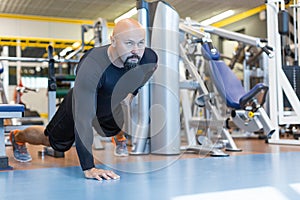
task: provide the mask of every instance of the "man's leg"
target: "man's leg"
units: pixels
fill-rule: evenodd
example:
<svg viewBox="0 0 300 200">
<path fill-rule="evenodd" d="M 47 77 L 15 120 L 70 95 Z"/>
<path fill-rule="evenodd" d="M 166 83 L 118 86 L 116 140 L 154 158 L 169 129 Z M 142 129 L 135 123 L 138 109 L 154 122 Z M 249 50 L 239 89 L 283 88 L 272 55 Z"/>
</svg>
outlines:
<svg viewBox="0 0 300 200">
<path fill-rule="evenodd" d="M 12 144 L 13 148 L 14 157 L 17 161 L 24 162 L 28 162 L 32 160 L 32 159 L 26 148 L 26 142 L 30 144 L 37 145 L 41 145 L 50 146 L 50 144 L 47 136 L 45 136 L 44 131 L 45 128 L 42 126 L 34 126 L 21 130 L 14 130 L 10 132 L 10 140 Z"/>
<path fill-rule="evenodd" d="M 122 131 L 121 130 L 118 134 L 113 137 L 113 141 L 115 144 L 116 145 L 115 148 L 114 154 L 117 156 L 128 156 L 127 141 L 126 136 L 125 138 L 125 133 Z"/>
<path fill-rule="evenodd" d="M 35 145 L 41 145 L 50 146 L 49 139 L 47 138 L 49 137 L 44 134 L 45 127 L 43 126 L 32 126 L 22 130 L 15 131 L 14 136 L 15 141 L 18 143 L 27 143 Z"/>
<path fill-rule="evenodd" d="M 115 139 L 120 140 L 118 141 L 125 140 L 126 140 L 125 133 L 122 131 L 120 131 L 115 137 Z"/>
</svg>

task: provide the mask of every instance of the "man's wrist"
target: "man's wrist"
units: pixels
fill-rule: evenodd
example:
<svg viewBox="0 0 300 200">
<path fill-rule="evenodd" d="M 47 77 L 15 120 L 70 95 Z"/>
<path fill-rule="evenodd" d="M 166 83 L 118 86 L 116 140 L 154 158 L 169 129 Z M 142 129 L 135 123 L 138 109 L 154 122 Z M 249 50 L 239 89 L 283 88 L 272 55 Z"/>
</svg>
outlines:
<svg viewBox="0 0 300 200">
<path fill-rule="evenodd" d="M 80 166 L 82 167 L 82 171 L 87 171 L 92 169 L 95 168 L 95 165 L 92 165 L 88 166 L 84 166 L 86 167 Z"/>
<path fill-rule="evenodd" d="M 91 168 L 83 170 L 85 172 L 91 171 L 94 167 Z"/>
</svg>

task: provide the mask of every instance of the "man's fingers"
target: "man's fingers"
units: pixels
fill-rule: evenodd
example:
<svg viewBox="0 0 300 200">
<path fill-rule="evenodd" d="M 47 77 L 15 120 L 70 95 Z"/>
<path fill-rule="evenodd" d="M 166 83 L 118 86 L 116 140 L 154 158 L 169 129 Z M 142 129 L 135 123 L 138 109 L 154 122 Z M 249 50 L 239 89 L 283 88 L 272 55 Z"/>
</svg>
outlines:
<svg viewBox="0 0 300 200">
<path fill-rule="evenodd" d="M 108 180 L 113 179 L 120 179 L 120 176 L 119 176 L 113 172 L 111 171 L 106 171 L 101 174 L 101 175 L 104 179 Z"/>
<path fill-rule="evenodd" d="M 120 179 L 120 176 L 116 174 L 112 171 L 108 171 L 107 175 L 114 179 Z"/>
<path fill-rule="evenodd" d="M 112 171 L 110 170 L 106 170 L 93 168 L 89 170 L 84 171 L 86 172 L 85 173 L 86 178 L 94 178 L 100 181 L 104 180 L 103 179 L 107 180 L 114 179 L 120 179 L 120 176 L 116 174 Z"/>
<path fill-rule="evenodd" d="M 98 175 L 96 175 L 95 178 L 96 179 L 99 181 L 102 181 L 102 178 Z"/>
<path fill-rule="evenodd" d="M 106 174 L 106 172 L 102 173 L 101 175 L 104 179 L 108 180 L 112 179 Z"/>
</svg>

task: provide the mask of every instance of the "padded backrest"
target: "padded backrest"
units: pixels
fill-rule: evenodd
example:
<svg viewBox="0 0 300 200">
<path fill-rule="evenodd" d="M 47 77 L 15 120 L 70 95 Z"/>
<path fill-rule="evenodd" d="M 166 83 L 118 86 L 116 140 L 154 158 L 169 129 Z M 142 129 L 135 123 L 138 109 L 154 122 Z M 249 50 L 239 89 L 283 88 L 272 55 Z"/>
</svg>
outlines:
<svg viewBox="0 0 300 200">
<path fill-rule="evenodd" d="M 25 106 L 21 104 L 0 104 L 0 112 L 24 112 L 25 110 Z"/>
<path fill-rule="evenodd" d="M 212 81 L 221 97 L 226 101 L 227 106 L 232 107 L 230 108 L 240 109 L 241 107 L 239 102 L 241 97 L 246 93 L 243 86 L 241 82 L 229 67 L 221 60 L 210 60 L 209 63 L 210 64 L 209 69 Z"/>
<path fill-rule="evenodd" d="M 201 48 L 202 54 L 205 58 L 205 59 L 209 61 L 209 70 L 212 81 L 215 86 L 217 90 L 217 91 L 229 107 L 237 109 L 241 109 L 240 102 L 240 98 L 246 93 L 243 86 L 241 82 L 233 72 L 225 63 L 224 61 L 220 60 L 219 61 L 220 56 L 219 52 L 215 49 L 213 47 L 211 43 L 204 43 Z"/>
<path fill-rule="evenodd" d="M 236 109 L 243 109 L 247 106 L 254 103 L 261 105 L 265 102 L 266 95 L 268 90 L 267 86 L 263 84 L 258 84 L 254 87 L 248 92 L 246 93 L 241 81 L 237 77 L 230 68 L 226 65 L 224 61 L 219 60 L 220 55 L 218 51 L 214 49 L 211 43 L 204 43 L 201 48 L 202 54 L 207 61 L 208 59 L 209 65 L 209 71 L 211 78 L 212 82 L 216 88 L 218 93 L 223 99 L 226 103 L 227 106 Z"/>
</svg>

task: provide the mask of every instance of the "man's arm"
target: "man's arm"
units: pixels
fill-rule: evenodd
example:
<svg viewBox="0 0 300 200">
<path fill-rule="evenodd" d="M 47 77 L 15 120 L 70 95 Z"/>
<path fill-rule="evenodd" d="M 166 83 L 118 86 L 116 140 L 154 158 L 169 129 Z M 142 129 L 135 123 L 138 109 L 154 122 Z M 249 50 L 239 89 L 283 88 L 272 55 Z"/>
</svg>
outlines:
<svg viewBox="0 0 300 200">
<path fill-rule="evenodd" d="M 82 61 L 80 68 L 76 77 L 75 83 L 73 91 L 73 103 L 72 107 L 73 115 L 75 126 L 75 131 L 76 147 L 81 166 L 86 178 L 94 178 L 98 180 L 107 179 L 111 178 L 116 179 L 120 177 L 109 170 L 97 169 L 94 164 L 94 160 L 92 152 L 93 135 L 92 122 L 93 119 L 96 115 L 96 94 L 98 82 L 102 74 L 103 69 L 99 68 L 99 63 L 91 56 L 89 56 Z"/>
</svg>

